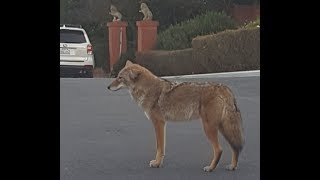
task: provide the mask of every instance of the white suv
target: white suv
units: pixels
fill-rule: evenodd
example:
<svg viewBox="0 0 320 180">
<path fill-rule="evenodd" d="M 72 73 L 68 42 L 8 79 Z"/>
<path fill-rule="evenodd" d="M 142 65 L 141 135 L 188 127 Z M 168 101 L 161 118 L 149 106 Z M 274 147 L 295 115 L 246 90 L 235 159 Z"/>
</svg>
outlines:
<svg viewBox="0 0 320 180">
<path fill-rule="evenodd" d="M 93 48 L 87 35 L 86 31 L 80 26 L 71 25 L 67 25 L 63 24 L 64 25 L 60 25 L 60 77 L 84 77 L 93 78 L 93 69 L 95 65 L 94 60 Z"/>
</svg>

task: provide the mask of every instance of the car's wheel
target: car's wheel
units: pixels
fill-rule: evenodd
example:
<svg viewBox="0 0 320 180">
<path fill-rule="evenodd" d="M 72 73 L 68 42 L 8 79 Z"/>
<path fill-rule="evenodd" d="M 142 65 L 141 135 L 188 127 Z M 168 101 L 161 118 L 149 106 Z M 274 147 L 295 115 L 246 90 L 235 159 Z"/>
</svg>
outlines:
<svg viewBox="0 0 320 180">
<path fill-rule="evenodd" d="M 86 70 L 85 77 L 86 78 L 93 78 L 93 72 L 90 68 L 90 70 Z"/>
<path fill-rule="evenodd" d="M 89 73 L 87 73 L 87 78 L 93 78 L 93 74 L 92 71 Z"/>
</svg>

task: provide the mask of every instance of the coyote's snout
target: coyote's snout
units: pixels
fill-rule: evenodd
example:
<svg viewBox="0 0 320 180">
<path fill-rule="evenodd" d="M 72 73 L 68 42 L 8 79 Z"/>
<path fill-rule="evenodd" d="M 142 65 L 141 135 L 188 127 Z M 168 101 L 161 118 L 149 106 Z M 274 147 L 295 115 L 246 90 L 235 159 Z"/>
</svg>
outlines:
<svg viewBox="0 0 320 180">
<path fill-rule="evenodd" d="M 194 119 L 201 119 L 204 131 L 213 146 L 214 157 L 209 166 L 204 167 L 204 171 L 212 171 L 217 165 L 221 156 L 222 152 L 218 137 L 218 131 L 223 135 L 230 145 L 232 152 L 231 164 L 227 166 L 228 171 L 237 169 L 238 158 L 244 144 L 244 138 L 242 124 L 241 114 L 236 102 L 234 95 L 228 87 L 220 83 L 208 82 L 203 83 L 197 82 L 172 82 L 158 77 L 154 75 L 147 69 L 137 64 L 133 64 L 131 61 L 127 61 L 126 65 L 119 73 L 117 77 L 107 88 L 114 91 L 124 88 L 128 89 L 132 97 L 143 110 L 148 118 L 153 124 L 155 129 L 156 143 L 156 152 L 155 159 L 150 161 L 150 167 L 159 167 L 162 165 L 165 153 L 165 126 L 167 121 L 186 121 Z"/>
</svg>

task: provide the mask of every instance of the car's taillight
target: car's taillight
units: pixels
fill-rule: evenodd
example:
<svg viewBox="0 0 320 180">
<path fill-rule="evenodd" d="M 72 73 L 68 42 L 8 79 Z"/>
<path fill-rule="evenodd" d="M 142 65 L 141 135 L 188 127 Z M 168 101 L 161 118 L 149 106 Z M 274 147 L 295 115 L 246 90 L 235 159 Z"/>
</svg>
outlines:
<svg viewBox="0 0 320 180">
<path fill-rule="evenodd" d="M 93 48 L 91 44 L 88 44 L 87 47 L 87 54 L 92 54 Z"/>
</svg>

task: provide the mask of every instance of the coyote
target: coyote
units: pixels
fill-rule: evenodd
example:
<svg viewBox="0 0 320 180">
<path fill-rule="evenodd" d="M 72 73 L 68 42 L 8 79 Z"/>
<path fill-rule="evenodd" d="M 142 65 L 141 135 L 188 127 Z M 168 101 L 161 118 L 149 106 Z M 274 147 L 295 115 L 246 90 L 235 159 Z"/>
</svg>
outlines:
<svg viewBox="0 0 320 180">
<path fill-rule="evenodd" d="M 214 170 L 218 163 L 222 153 L 222 149 L 219 142 L 218 131 L 223 135 L 230 145 L 232 152 L 231 164 L 226 167 L 227 170 L 234 170 L 237 168 L 238 158 L 244 144 L 244 139 L 241 115 L 239 108 L 237 106 L 236 100 L 231 90 L 225 85 L 219 83 L 209 82 L 172 82 L 158 77 L 153 74 L 147 69 L 128 60 L 124 68 L 119 73 L 117 77 L 107 88 L 114 91 L 124 88 L 128 89 L 132 97 L 143 110 L 147 118 L 152 121 L 155 129 L 156 141 L 156 152 L 155 159 L 150 161 L 149 167 L 160 167 L 163 163 L 165 152 L 165 126 L 167 121 L 172 121 L 176 122 L 197 119 L 201 120 L 205 134 L 212 144 L 213 148 L 214 157 L 209 165 L 202 169 L 208 172 Z"/>
</svg>

